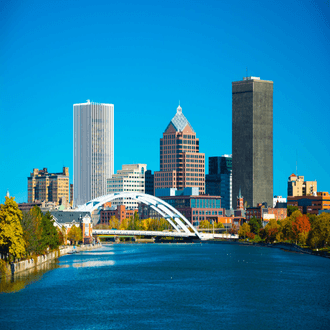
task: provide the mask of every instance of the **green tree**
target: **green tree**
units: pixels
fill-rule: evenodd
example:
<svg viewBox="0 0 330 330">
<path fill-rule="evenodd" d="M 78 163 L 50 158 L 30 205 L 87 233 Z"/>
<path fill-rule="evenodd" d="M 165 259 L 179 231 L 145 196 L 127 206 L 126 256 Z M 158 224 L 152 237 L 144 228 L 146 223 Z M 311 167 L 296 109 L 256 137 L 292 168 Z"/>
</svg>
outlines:
<svg viewBox="0 0 330 330">
<path fill-rule="evenodd" d="M 34 206 L 29 212 L 32 216 L 33 228 L 34 243 L 32 247 L 32 253 L 35 254 L 39 255 L 43 253 L 42 241 L 42 230 L 43 232 L 42 223 L 42 219 L 43 215 L 41 210 L 38 206 Z"/>
<path fill-rule="evenodd" d="M 259 234 L 259 231 L 262 227 L 262 220 L 255 217 L 252 217 L 249 222 L 250 223 L 248 223 L 251 229 L 251 232 L 257 235 Z"/>
<path fill-rule="evenodd" d="M 279 229 L 279 230 L 281 237 L 281 241 L 290 241 L 293 239 L 292 224 L 292 220 L 288 217 L 286 218 L 280 222 Z"/>
<path fill-rule="evenodd" d="M 238 232 L 239 237 L 244 237 L 244 239 L 247 235 L 247 234 L 251 232 L 251 231 L 250 227 L 248 223 L 244 223 L 239 229 Z"/>
<path fill-rule="evenodd" d="M 82 232 L 80 227 L 75 227 L 77 226 L 73 225 L 68 233 L 68 240 L 69 240 L 74 243 L 74 245 L 78 242 L 82 240 Z"/>
<path fill-rule="evenodd" d="M 60 243 L 58 233 L 53 221 L 52 216 L 48 210 L 45 215 L 42 218 L 42 223 L 41 221 L 42 226 L 41 247 L 44 252 L 45 252 L 48 247 L 51 250 L 57 249 Z"/>
<path fill-rule="evenodd" d="M 18 208 L 18 206 L 13 197 L 6 197 L 5 203 L 0 205 L 0 253 L 9 257 L 10 260 L 24 256 L 26 252 L 25 249 L 25 243 L 23 235 L 23 230 L 21 224 L 22 216 L 22 212 Z"/>
<path fill-rule="evenodd" d="M 311 231 L 310 231 L 308 236 L 307 243 L 311 248 L 320 248 L 324 247 L 328 245 L 330 241 L 330 214 L 328 213 L 323 213 L 319 215 L 318 215 L 314 221 L 312 227 Z"/>
<path fill-rule="evenodd" d="M 299 210 L 300 209 L 296 206 L 294 206 L 288 205 L 287 208 L 287 216 L 290 217 L 292 213 Z"/>
<path fill-rule="evenodd" d="M 21 225 L 23 230 L 23 236 L 25 241 L 26 251 L 27 256 L 34 254 L 36 252 L 38 245 L 38 239 L 35 226 L 35 220 L 31 212 L 21 212 L 23 213 L 21 221 Z"/>
</svg>

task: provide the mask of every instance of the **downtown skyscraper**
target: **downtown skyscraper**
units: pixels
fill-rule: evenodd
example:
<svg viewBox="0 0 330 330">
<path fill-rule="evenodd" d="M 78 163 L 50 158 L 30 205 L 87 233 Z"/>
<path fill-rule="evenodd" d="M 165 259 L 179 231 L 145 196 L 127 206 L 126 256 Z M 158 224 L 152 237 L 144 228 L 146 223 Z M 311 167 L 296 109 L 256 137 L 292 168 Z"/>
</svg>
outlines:
<svg viewBox="0 0 330 330">
<path fill-rule="evenodd" d="M 260 203 L 266 202 L 271 207 L 273 203 L 273 82 L 262 80 L 256 77 L 245 77 L 242 81 L 232 82 L 232 182 L 233 186 L 232 195 L 234 205 L 240 189 L 248 206 L 253 207 Z"/>
<path fill-rule="evenodd" d="M 209 174 L 206 175 L 205 184 L 206 194 L 213 196 L 222 196 L 221 206 L 226 209 L 232 209 L 232 155 L 226 155 L 226 154 L 219 157 L 209 157 Z"/>
<path fill-rule="evenodd" d="M 166 188 L 175 188 L 181 190 L 187 187 L 198 187 L 201 194 L 205 194 L 205 154 L 199 152 L 199 141 L 194 130 L 182 112 L 182 109 L 179 105 L 176 113 L 166 128 L 160 141 L 160 171 L 154 173 L 154 185 L 155 189 Z"/>
<path fill-rule="evenodd" d="M 73 110 L 74 134 L 73 138 L 74 158 L 74 206 L 81 205 L 91 200 L 107 193 L 107 179 L 110 178 L 114 171 L 114 104 L 93 103 L 87 100 L 87 103 L 73 104 Z"/>
</svg>

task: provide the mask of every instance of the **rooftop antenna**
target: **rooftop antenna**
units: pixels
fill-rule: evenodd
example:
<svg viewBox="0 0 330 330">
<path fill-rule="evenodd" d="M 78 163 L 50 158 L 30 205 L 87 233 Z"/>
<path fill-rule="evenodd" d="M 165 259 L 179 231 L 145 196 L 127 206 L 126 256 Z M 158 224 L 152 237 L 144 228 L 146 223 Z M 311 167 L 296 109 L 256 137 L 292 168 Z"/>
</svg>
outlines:
<svg viewBox="0 0 330 330">
<path fill-rule="evenodd" d="M 248 67 L 246 67 L 246 78 L 248 78 Z"/>
</svg>

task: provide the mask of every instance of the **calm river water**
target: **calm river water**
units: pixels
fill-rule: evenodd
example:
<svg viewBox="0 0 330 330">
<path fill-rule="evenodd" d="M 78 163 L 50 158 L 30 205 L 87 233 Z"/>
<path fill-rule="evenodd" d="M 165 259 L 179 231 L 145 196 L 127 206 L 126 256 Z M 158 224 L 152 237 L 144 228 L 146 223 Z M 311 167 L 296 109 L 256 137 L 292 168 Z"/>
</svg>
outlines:
<svg viewBox="0 0 330 330">
<path fill-rule="evenodd" d="M 7 287 L 2 286 L 3 291 L 0 295 L 0 329 L 195 329 L 330 329 L 330 260 L 319 257 L 287 252 L 281 250 L 261 247 L 220 244 L 118 244 L 105 246 L 97 250 L 62 257 L 47 270 L 21 277 Z"/>
</svg>

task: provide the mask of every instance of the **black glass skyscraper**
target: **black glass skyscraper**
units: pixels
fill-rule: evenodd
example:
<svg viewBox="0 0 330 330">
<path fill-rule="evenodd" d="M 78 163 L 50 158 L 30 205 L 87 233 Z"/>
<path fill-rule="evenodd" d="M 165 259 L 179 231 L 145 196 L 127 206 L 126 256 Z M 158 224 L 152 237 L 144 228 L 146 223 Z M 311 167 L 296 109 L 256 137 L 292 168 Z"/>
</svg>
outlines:
<svg viewBox="0 0 330 330">
<path fill-rule="evenodd" d="M 248 77 L 240 81 L 232 83 L 232 155 L 233 177 L 233 201 L 238 196 L 240 187 L 245 200 L 249 206 L 256 206 L 258 203 L 267 202 L 268 205 L 272 205 L 273 195 L 273 82 L 261 80 L 255 77 Z"/>
</svg>

